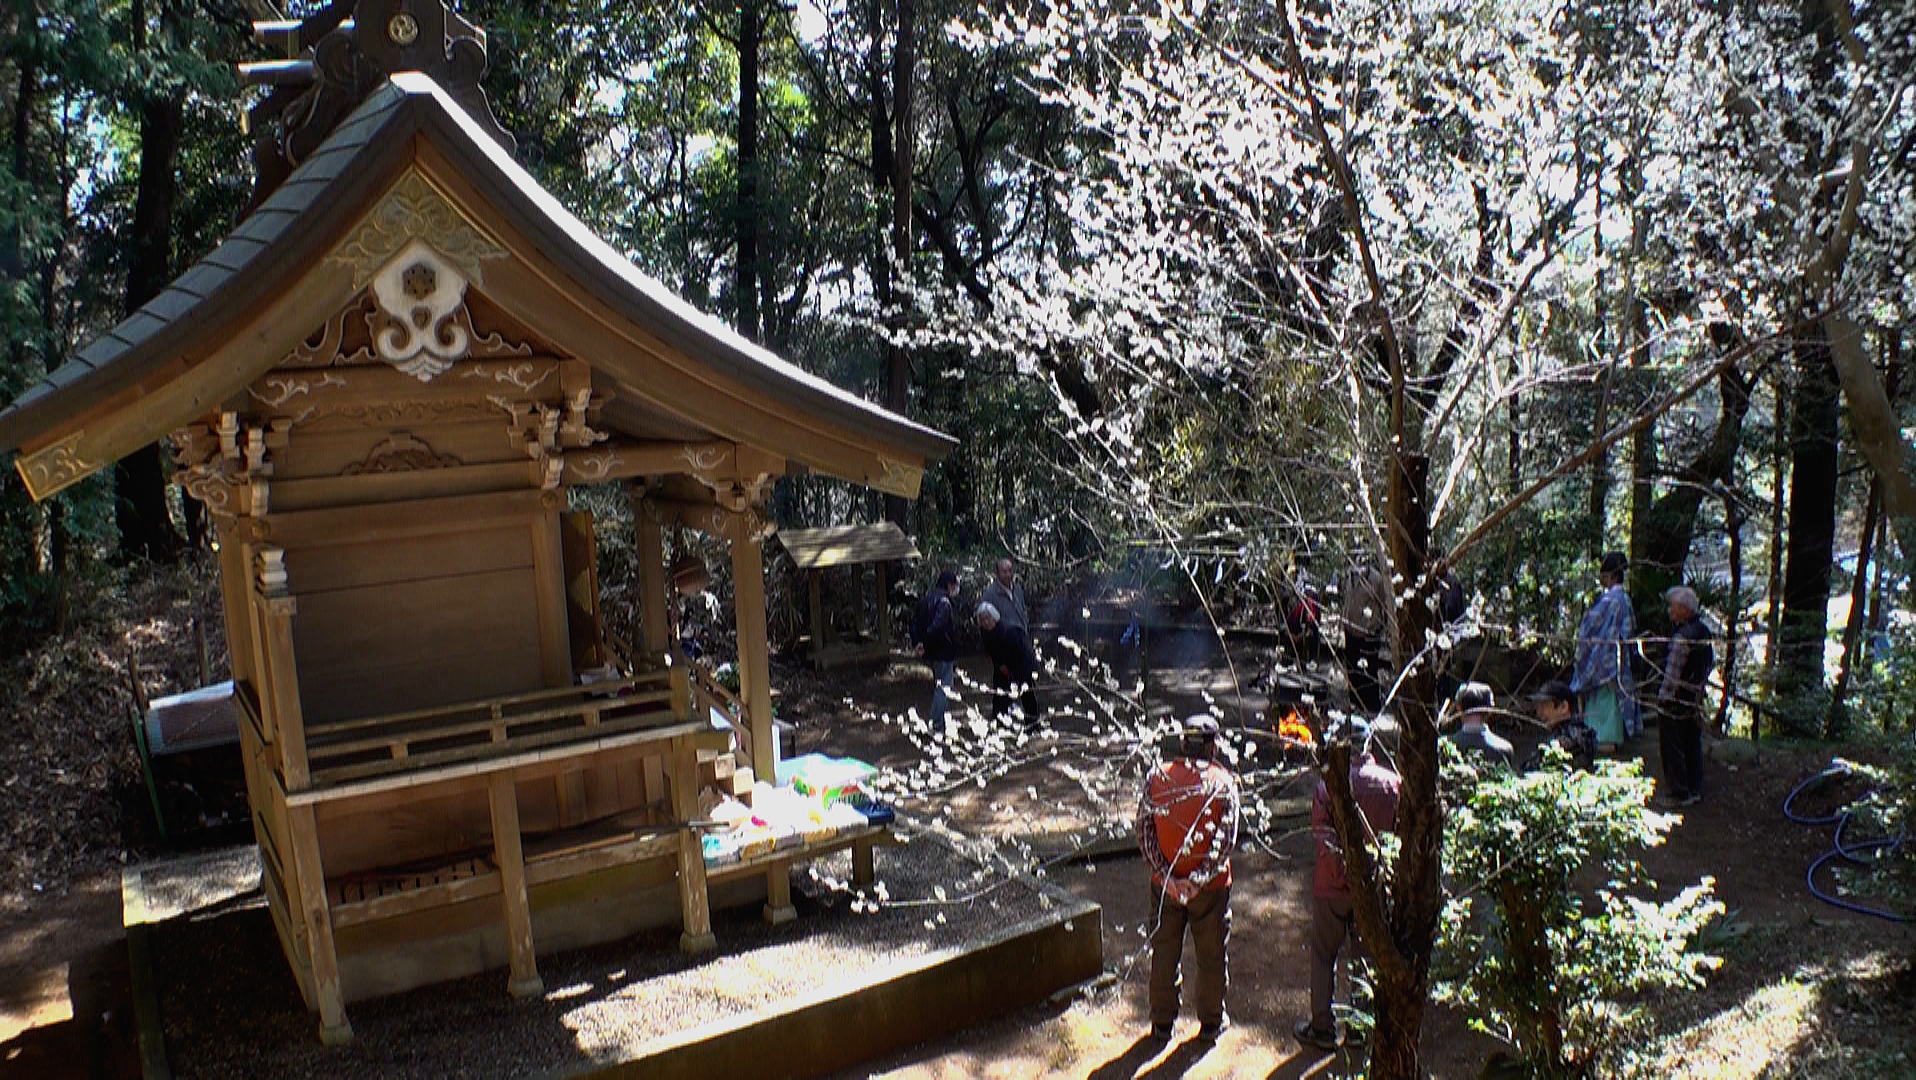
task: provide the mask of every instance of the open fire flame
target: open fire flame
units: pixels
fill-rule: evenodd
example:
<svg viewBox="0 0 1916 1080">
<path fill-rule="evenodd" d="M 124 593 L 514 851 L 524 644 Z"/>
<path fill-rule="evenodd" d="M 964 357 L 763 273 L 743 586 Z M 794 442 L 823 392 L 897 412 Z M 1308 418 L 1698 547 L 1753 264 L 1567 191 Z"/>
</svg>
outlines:
<svg viewBox="0 0 1916 1080">
<path fill-rule="evenodd" d="M 1279 721 L 1277 733 L 1280 739 L 1304 746 L 1315 746 L 1315 739 L 1310 729 L 1297 709 L 1292 709 Z"/>
</svg>

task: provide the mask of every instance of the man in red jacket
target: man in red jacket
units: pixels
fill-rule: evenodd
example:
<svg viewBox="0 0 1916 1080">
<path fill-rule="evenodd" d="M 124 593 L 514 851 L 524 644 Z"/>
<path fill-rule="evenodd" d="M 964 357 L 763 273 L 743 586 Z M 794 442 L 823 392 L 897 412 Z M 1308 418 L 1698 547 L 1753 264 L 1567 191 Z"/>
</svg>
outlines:
<svg viewBox="0 0 1916 1080">
<path fill-rule="evenodd" d="M 1239 793 L 1236 776 L 1217 760 L 1218 724 L 1210 716 L 1196 716 L 1184 722 L 1177 755 L 1155 766 L 1146 779 L 1136 825 L 1138 841 L 1151 872 L 1154 927 L 1151 937 L 1150 1014 L 1153 1037 L 1168 1039 L 1179 1010 L 1180 964 L 1185 929 L 1189 926 L 1197 959 L 1197 1004 L 1201 1039 L 1216 1040 L 1228 1023 L 1224 1002 L 1227 981 L 1226 954 L 1230 925 L 1231 856 L 1237 840 Z"/>
<path fill-rule="evenodd" d="M 1293 1032 L 1300 1042 L 1324 1049 L 1336 1049 L 1343 1039 L 1331 1009 L 1336 963 L 1347 939 L 1355 939 L 1352 902 L 1340 844 L 1330 814 L 1328 785 L 1320 779 L 1315 792 L 1312 811 L 1312 829 L 1316 844 L 1312 894 L 1311 971 L 1310 983 L 1312 1016 L 1296 1025 Z M 1381 723 L 1376 731 L 1366 731 L 1362 749 L 1351 757 L 1349 776 L 1351 787 L 1370 835 L 1393 830 L 1401 782 L 1397 774 L 1374 753 L 1379 738 L 1387 733 Z"/>
</svg>

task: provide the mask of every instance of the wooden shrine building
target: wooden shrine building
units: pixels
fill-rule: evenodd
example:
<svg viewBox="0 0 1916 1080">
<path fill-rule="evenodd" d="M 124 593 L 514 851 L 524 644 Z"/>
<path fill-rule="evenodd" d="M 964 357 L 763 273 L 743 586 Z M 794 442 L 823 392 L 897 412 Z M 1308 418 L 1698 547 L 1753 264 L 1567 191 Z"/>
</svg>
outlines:
<svg viewBox="0 0 1916 1080">
<path fill-rule="evenodd" d="M 479 91 L 485 36 L 434 0 L 339 0 L 305 21 L 258 26 L 288 57 L 247 70 L 268 92 L 251 113 L 260 176 L 255 208 L 224 244 L 0 413 L 0 439 L 35 499 L 43 499 L 170 434 L 183 487 L 214 515 L 250 805 L 271 909 L 288 962 L 328 1041 L 349 1037 L 346 1002 L 501 966 L 514 993 L 537 992 L 537 955 L 679 918 L 689 951 L 711 945 L 706 869 L 693 821 L 701 777 L 740 792 L 774 773 L 762 555 L 768 488 L 781 475 L 812 471 L 913 498 L 924 470 L 952 441 L 814 378 L 695 310 L 590 232 L 519 167 Z M 742 689 L 736 699 L 669 654 L 662 530 L 693 527 L 730 541 Z M 599 630 L 592 533 L 567 511 L 570 486 L 626 483 L 636 519 L 643 636 L 626 658 Z M 789 859 L 730 870 L 761 885 L 771 919 L 790 916 Z M 738 720 L 732 733 L 710 722 L 715 708 Z"/>
</svg>

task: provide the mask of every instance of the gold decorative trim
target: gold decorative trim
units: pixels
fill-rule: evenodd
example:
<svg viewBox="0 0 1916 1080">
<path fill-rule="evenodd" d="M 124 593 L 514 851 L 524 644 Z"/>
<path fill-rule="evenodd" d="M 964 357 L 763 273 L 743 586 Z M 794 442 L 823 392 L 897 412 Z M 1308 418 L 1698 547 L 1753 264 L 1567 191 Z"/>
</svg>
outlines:
<svg viewBox="0 0 1916 1080">
<path fill-rule="evenodd" d="M 331 365 L 338 360 L 348 318 L 364 309 L 365 303 L 362 296 L 331 317 L 312 335 L 294 347 L 281 362 L 281 367 L 311 367 Z"/>
<path fill-rule="evenodd" d="M 89 476 L 103 467 L 105 463 L 88 460 L 79 454 L 76 448 L 86 433 L 82 429 L 30 455 L 24 455 L 17 460 L 16 467 L 34 500 L 42 500 Z"/>
<path fill-rule="evenodd" d="M 626 464 L 625 459 L 614 449 L 609 448 L 600 452 L 568 455 L 565 459 L 566 465 L 570 467 L 577 482 L 587 484 L 598 484 Z"/>
<path fill-rule="evenodd" d="M 484 364 L 472 364 L 461 372 L 461 378 L 477 378 L 511 386 L 521 392 L 529 394 L 557 372 L 556 365 L 527 362 L 488 365 Z"/>
<path fill-rule="evenodd" d="M 362 288 L 413 240 L 423 240 L 474 283 L 482 282 L 482 263 L 507 256 L 508 250 L 462 213 L 453 202 L 416 169 L 408 170 L 327 259 L 352 267 L 354 289 Z"/>
<path fill-rule="evenodd" d="M 248 389 L 248 394 L 271 410 L 282 408 L 293 397 L 310 394 L 313 390 L 331 386 L 348 386 L 346 379 L 330 371 L 325 371 L 314 375 L 268 375 Z M 262 386 L 271 393 L 261 393 Z"/>
<path fill-rule="evenodd" d="M 870 486 L 882 492 L 915 499 L 919 494 L 922 483 L 923 469 L 881 456 L 877 457 L 882 471 L 881 475 L 872 479 Z"/>
<path fill-rule="evenodd" d="M 455 467 L 464 464 L 459 458 L 437 452 L 426 442 L 401 430 L 375 445 L 363 461 L 348 466 L 341 474 L 348 476 Z"/>
</svg>

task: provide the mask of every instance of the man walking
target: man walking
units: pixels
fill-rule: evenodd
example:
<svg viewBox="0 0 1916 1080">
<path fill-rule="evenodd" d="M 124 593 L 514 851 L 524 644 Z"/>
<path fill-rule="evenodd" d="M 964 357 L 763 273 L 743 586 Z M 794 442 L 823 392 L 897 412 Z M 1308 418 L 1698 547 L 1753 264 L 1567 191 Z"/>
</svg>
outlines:
<svg viewBox="0 0 1916 1080">
<path fill-rule="evenodd" d="M 1023 654 L 1022 662 L 1002 666 L 997 652 L 993 652 L 994 674 L 1003 666 L 1023 671 L 1026 689 L 1020 696 L 1027 724 L 1039 719 L 1035 691 L 1030 687 L 1034 681 L 1037 665 L 1024 587 L 1017 579 L 1015 563 L 1010 557 L 1003 557 L 995 564 L 993 577 L 980 592 L 981 603 L 993 609 L 1001 648 L 1014 641 Z M 992 643 L 987 640 L 988 650 Z"/>
<path fill-rule="evenodd" d="M 1236 776 L 1217 760 L 1218 726 L 1213 718 L 1201 714 L 1184 721 L 1176 756 L 1155 766 L 1147 776 L 1136 822 L 1137 839 L 1151 872 L 1151 902 L 1156 923 L 1150 937 L 1152 952 L 1149 999 L 1152 1037 L 1168 1040 L 1179 1011 L 1183 938 L 1188 926 L 1196 954 L 1199 1039 L 1215 1041 L 1228 1024 L 1225 1003 L 1230 916 L 1231 858 L 1237 841 L 1239 793 Z"/>
<path fill-rule="evenodd" d="M 1702 709 L 1704 688 L 1715 663 L 1710 631 L 1698 614 L 1699 599 L 1691 588 L 1680 586 L 1670 589 L 1665 596 L 1673 629 L 1658 693 L 1659 738 L 1662 755 L 1663 804 L 1684 808 L 1700 801 L 1702 778 Z"/>
<path fill-rule="evenodd" d="M 1311 971 L 1310 975 L 1311 1017 L 1294 1025 L 1294 1036 L 1303 1044 L 1332 1051 L 1342 1044 L 1343 1035 L 1333 1016 L 1332 1003 L 1337 960 L 1347 940 L 1356 938 L 1353 908 L 1340 842 L 1330 813 L 1330 796 L 1327 783 L 1320 779 L 1314 795 L 1311 819 L 1316 851 L 1312 886 Z M 1390 729 L 1382 722 L 1366 735 L 1361 751 L 1353 755 L 1349 769 L 1350 784 L 1367 832 L 1372 837 L 1392 830 L 1402 781 L 1376 753 L 1376 744 Z"/>
<path fill-rule="evenodd" d="M 1009 628 L 1016 628 L 1029 637 L 1030 629 L 1025 592 L 1022 582 L 1017 580 L 1014 561 L 1009 557 L 1003 557 L 995 565 L 993 579 L 986 584 L 981 592 L 981 602 L 990 604 L 997 612 L 1000 623 Z"/>
<path fill-rule="evenodd" d="M 946 568 L 937 576 L 933 589 L 926 594 L 914 616 L 912 631 L 916 653 L 930 665 L 934 678 L 933 696 L 930 706 L 930 720 L 941 730 L 945 719 L 955 677 L 955 664 L 958 651 L 957 622 L 953 602 L 959 591 L 958 574 Z"/>
</svg>

